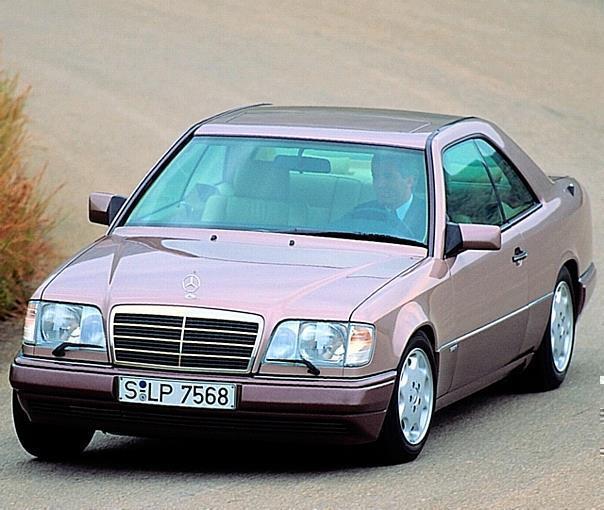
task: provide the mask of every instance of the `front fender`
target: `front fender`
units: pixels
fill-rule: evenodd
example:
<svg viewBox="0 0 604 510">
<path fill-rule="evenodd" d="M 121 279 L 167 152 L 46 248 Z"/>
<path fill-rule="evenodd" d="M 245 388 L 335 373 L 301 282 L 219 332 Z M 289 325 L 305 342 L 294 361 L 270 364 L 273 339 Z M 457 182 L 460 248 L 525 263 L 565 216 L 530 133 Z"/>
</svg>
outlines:
<svg viewBox="0 0 604 510">
<path fill-rule="evenodd" d="M 427 332 L 434 351 L 437 368 L 436 377 L 438 381 L 437 393 L 438 397 L 449 388 L 455 363 L 456 352 L 447 350 L 443 354 L 437 349 L 447 339 L 449 326 L 454 318 L 454 307 L 450 306 L 453 293 L 449 278 L 449 270 L 446 261 L 431 259 L 414 269 L 413 273 L 397 278 L 357 309 L 351 318 L 353 322 L 357 321 L 375 324 L 377 332 L 377 343 L 373 361 L 366 369 L 376 371 L 397 370 L 401 359 L 410 339 L 414 333 L 421 329 Z"/>
<path fill-rule="evenodd" d="M 431 344 L 434 350 L 434 328 L 428 317 L 427 313 L 419 303 L 415 302 L 409 302 L 401 307 L 398 313 L 393 331 L 392 345 L 393 351 L 393 355 L 396 360 L 400 360 L 407 345 L 410 339 L 415 332 L 422 328 L 428 328 L 432 333 Z"/>
<path fill-rule="evenodd" d="M 434 352 L 436 367 L 437 399 L 448 391 L 452 381 L 456 364 L 457 350 L 451 350 L 447 347 L 442 351 L 437 348 L 438 344 L 436 336 L 436 329 L 428 317 L 425 309 L 418 302 L 409 302 L 401 308 L 397 317 L 393 338 L 393 354 L 396 359 L 400 361 L 411 337 L 419 330 L 424 331 L 428 336 Z"/>
</svg>

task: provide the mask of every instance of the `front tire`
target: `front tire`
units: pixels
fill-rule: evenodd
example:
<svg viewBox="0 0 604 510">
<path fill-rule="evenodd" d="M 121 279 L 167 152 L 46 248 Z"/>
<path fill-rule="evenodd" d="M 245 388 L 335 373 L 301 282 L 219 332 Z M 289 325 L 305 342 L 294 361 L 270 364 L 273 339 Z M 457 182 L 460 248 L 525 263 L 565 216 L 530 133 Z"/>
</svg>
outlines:
<svg viewBox="0 0 604 510">
<path fill-rule="evenodd" d="M 546 391 L 558 388 L 564 380 L 569 368 L 574 345 L 575 331 L 575 312 L 572 281 L 569 271 L 563 266 L 558 276 L 554 290 L 548 324 L 541 344 L 534 356 L 525 374 L 529 384 L 533 389 L 540 391 Z"/>
<path fill-rule="evenodd" d="M 15 431 L 22 447 L 31 455 L 38 458 L 48 460 L 65 460 L 74 458 L 83 452 L 90 442 L 95 430 L 76 428 L 65 426 L 48 425 L 32 423 L 22 408 L 16 393 L 13 390 L 12 408 Z"/>
<path fill-rule="evenodd" d="M 433 351 L 426 335 L 422 332 L 417 332 L 411 338 L 403 354 L 398 371 L 397 381 L 381 433 L 377 443 L 378 452 L 380 459 L 387 463 L 397 463 L 413 461 L 419 454 L 427 441 L 434 409 L 436 390 L 436 369 Z"/>
</svg>

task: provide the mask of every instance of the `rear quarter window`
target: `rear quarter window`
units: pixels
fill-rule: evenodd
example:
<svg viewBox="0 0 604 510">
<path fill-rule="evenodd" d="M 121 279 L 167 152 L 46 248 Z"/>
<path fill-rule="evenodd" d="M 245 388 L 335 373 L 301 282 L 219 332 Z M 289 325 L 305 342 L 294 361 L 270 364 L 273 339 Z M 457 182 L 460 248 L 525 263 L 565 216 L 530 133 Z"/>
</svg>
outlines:
<svg viewBox="0 0 604 510">
<path fill-rule="evenodd" d="M 476 139 L 475 142 L 477 147 L 492 175 L 497 177 L 495 184 L 499 198 L 501 202 L 506 221 L 509 221 L 530 208 L 537 202 L 534 196 L 517 172 L 498 150 L 486 141 L 482 139 Z"/>
</svg>

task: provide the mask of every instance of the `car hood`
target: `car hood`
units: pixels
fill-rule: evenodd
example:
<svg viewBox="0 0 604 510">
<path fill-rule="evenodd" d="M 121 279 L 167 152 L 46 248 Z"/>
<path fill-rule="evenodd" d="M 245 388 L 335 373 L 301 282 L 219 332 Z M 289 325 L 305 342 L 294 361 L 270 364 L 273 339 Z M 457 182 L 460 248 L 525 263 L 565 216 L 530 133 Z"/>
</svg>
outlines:
<svg viewBox="0 0 604 510">
<path fill-rule="evenodd" d="M 355 307 L 390 280 L 420 261 L 425 255 L 425 250 L 415 247 L 380 243 L 251 232 L 204 232 L 201 240 L 199 231 L 166 237 L 165 230 L 122 228 L 99 240 L 51 277 L 42 289 L 42 299 L 86 303 L 97 306 L 107 314 L 113 306 L 120 304 L 155 304 L 203 307 L 250 312 L 277 320 L 284 317 L 347 320 Z M 189 275 L 196 275 L 199 289 L 185 289 L 184 280 Z"/>
</svg>

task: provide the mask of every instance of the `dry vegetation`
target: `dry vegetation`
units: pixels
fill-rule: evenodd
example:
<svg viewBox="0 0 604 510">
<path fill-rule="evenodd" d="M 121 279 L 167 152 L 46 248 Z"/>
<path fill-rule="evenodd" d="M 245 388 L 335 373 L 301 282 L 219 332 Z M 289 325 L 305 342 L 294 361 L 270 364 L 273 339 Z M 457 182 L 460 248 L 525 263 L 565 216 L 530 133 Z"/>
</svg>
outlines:
<svg viewBox="0 0 604 510">
<path fill-rule="evenodd" d="M 49 236 L 55 222 L 46 213 L 49 197 L 43 197 L 39 191 L 43 170 L 39 170 L 33 173 L 27 169 L 27 148 L 29 141 L 27 129 L 27 118 L 24 112 L 24 107 L 28 91 L 19 91 L 17 78 L 8 76 L 6 72 L 0 70 L 0 319 L 17 314 L 22 310 L 34 287 L 56 261 L 56 254 Z"/>
</svg>

